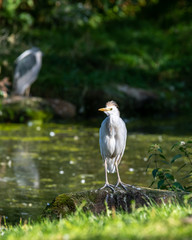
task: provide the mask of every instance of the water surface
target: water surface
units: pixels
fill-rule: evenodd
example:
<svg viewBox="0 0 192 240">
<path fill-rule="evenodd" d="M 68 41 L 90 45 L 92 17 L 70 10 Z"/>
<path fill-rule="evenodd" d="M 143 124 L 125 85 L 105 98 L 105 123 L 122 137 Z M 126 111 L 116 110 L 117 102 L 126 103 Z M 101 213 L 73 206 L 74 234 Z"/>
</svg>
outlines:
<svg viewBox="0 0 192 240">
<path fill-rule="evenodd" d="M 29 218 L 36 219 L 40 215 L 42 211 L 57 195 L 62 193 L 80 191 L 97 188 L 101 187 L 104 183 L 104 168 L 99 149 L 99 128 L 95 127 L 87 127 L 78 124 L 56 124 L 38 125 L 30 123 L 27 125 L 22 125 L 6 124 L 0 125 L 0 216 L 6 216 L 7 220 L 13 223 L 18 222 L 20 218 L 25 219 Z M 129 124 L 127 124 L 128 130 L 128 138 L 125 153 L 120 166 L 120 173 L 123 181 L 130 184 L 142 186 L 149 186 L 151 182 L 151 174 L 150 170 L 146 173 L 146 168 L 147 152 L 150 145 L 154 143 L 159 143 L 163 148 L 165 154 L 168 153 L 173 143 L 177 141 L 190 139 L 188 136 L 175 136 L 175 134 L 155 133 L 148 133 L 145 131 L 135 132 L 129 128 Z M 116 183 L 116 174 L 109 174 L 110 183 Z"/>
</svg>

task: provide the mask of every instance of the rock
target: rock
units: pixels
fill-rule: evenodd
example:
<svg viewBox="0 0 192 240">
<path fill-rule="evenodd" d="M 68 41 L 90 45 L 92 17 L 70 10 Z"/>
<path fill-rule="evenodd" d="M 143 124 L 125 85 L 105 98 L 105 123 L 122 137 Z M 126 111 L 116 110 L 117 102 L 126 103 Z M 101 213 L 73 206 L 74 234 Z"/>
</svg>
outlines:
<svg viewBox="0 0 192 240">
<path fill-rule="evenodd" d="M 46 217 L 51 219 L 64 217 L 75 212 L 79 207 L 83 206 L 83 211 L 90 211 L 95 214 L 99 214 L 106 211 L 106 204 L 109 209 L 117 210 L 121 210 L 129 212 L 131 211 L 133 202 L 134 200 L 134 207 L 139 208 L 137 207 L 144 206 L 149 206 L 153 202 L 158 204 L 162 203 L 162 201 L 166 202 L 171 201 L 175 201 L 182 202 L 184 197 L 188 193 L 181 193 L 163 190 L 159 190 L 147 188 L 142 188 L 131 186 L 127 187 L 127 191 L 119 189 L 114 192 L 110 190 L 106 189 L 102 190 L 93 190 L 76 193 L 70 193 L 62 194 L 56 197 L 50 205 L 46 207 L 46 208 L 43 212 L 42 216 Z"/>
<path fill-rule="evenodd" d="M 56 99 L 45 99 L 38 97 L 32 97 L 16 96 L 12 96 L 2 100 L 1 119 L 1 121 L 18 122 L 25 122 L 29 120 L 36 120 L 47 121 L 54 118 L 59 117 L 64 119 L 74 117 L 76 112 L 75 107 L 70 103 L 62 100 Z"/>
<path fill-rule="evenodd" d="M 146 116 L 147 112 L 151 115 L 152 112 L 156 112 L 158 97 L 156 94 L 151 91 L 132 87 L 126 84 L 118 85 L 113 84 L 109 84 L 101 88 L 95 89 L 91 88 L 87 89 L 84 95 L 83 102 L 83 107 L 85 116 L 88 117 L 98 116 L 98 108 L 105 106 L 105 103 L 110 100 L 113 100 L 117 102 L 124 116 L 128 117 L 138 115 L 142 115 Z"/>
<path fill-rule="evenodd" d="M 2 107 L 1 112 L 2 110 L 1 117 L 1 121 L 12 122 L 25 122 L 29 120 L 39 120 L 44 121 L 48 120 L 52 118 L 54 114 L 51 108 L 44 99 L 36 97 L 26 98 L 28 97 L 18 96 L 13 96 L 2 100 Z"/>
<path fill-rule="evenodd" d="M 55 112 L 56 114 L 60 116 L 60 117 L 64 119 L 67 118 L 71 118 L 75 116 L 76 114 L 76 107 L 72 104 L 66 101 L 59 99 L 47 99 L 47 101 Z"/>
<path fill-rule="evenodd" d="M 138 88 L 130 87 L 129 85 L 123 84 L 125 85 L 117 85 L 118 92 L 119 91 L 125 93 L 126 95 L 133 98 L 139 102 L 143 102 L 151 100 L 156 100 L 157 98 L 157 94 L 156 96 L 153 92 L 146 90 Z"/>
<path fill-rule="evenodd" d="M 5 99 L 3 99 L 2 104 L 5 105 L 11 105 L 9 106 L 16 104 L 21 104 L 30 106 L 34 106 L 37 103 L 41 102 L 45 104 L 44 100 L 38 97 L 30 97 L 30 98 L 22 96 L 13 96 Z"/>
</svg>

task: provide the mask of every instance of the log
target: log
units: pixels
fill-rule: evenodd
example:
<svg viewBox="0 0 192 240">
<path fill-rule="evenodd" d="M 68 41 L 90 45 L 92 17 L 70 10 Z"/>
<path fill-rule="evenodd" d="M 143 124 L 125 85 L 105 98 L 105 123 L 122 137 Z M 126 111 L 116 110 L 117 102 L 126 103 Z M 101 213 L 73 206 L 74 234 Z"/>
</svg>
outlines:
<svg viewBox="0 0 192 240">
<path fill-rule="evenodd" d="M 53 200 L 51 204 L 47 206 L 43 212 L 42 216 L 51 219 L 58 219 L 66 216 L 75 212 L 79 207 L 83 206 L 83 211 L 90 211 L 95 214 L 99 214 L 106 211 L 107 207 L 109 209 L 122 210 L 127 212 L 131 211 L 133 201 L 135 208 L 143 206 L 149 206 L 153 202 L 159 204 L 163 202 L 167 203 L 169 201 L 182 203 L 184 199 L 184 196 L 189 193 L 179 192 L 174 192 L 165 190 L 161 190 L 146 188 L 142 187 L 142 188 L 129 185 L 126 191 L 122 189 L 118 189 L 113 192 L 109 189 L 97 190 L 91 190 L 82 192 L 72 193 L 66 193 L 59 195 Z"/>
</svg>

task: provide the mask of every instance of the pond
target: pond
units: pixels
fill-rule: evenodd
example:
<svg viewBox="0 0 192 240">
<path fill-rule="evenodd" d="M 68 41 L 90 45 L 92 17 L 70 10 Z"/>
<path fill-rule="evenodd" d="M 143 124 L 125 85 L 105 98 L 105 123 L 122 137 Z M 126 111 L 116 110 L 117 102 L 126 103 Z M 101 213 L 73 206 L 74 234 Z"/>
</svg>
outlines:
<svg viewBox="0 0 192 240">
<path fill-rule="evenodd" d="M 104 167 L 101 159 L 99 147 L 99 129 L 98 124 L 88 127 L 84 124 L 65 123 L 61 124 L 50 124 L 40 125 L 30 122 L 26 125 L 4 124 L 0 125 L 0 215 L 6 217 L 7 221 L 14 223 L 27 219 L 37 219 L 47 205 L 59 194 L 99 188 L 104 185 Z M 151 169 L 146 173 L 148 149 L 151 144 L 158 143 L 163 147 L 165 154 L 170 151 L 171 145 L 177 141 L 190 139 L 188 136 L 176 136 L 165 130 L 151 131 L 146 128 L 141 129 L 132 127 L 127 122 L 128 136 L 126 150 L 119 169 L 122 181 L 130 184 L 142 186 L 149 186 L 152 180 L 151 175 Z M 116 183 L 116 174 L 109 174 L 109 179 L 110 183 Z M 139 132 L 134 130 L 139 129 Z"/>
</svg>

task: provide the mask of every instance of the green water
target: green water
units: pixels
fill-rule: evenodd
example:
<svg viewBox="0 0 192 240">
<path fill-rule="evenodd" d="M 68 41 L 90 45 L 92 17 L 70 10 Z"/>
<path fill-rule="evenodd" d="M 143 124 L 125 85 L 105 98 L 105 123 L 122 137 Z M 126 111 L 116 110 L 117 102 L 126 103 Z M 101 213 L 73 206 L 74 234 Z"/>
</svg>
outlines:
<svg viewBox="0 0 192 240">
<path fill-rule="evenodd" d="M 34 124 L 24 125 L 15 125 L 5 124 L 0 126 L 0 216 L 6 216 L 7 220 L 13 223 L 18 222 L 20 218 L 25 219 L 29 218 L 36 219 L 41 213 L 44 208 L 59 194 L 69 192 L 81 191 L 101 187 L 104 183 L 104 167 L 101 158 L 99 148 L 99 127 L 85 127 L 84 125 L 66 124 L 32 125 Z M 152 143 L 160 143 L 164 150 L 165 155 L 176 141 L 186 140 L 190 138 L 187 136 L 177 135 L 169 133 L 165 134 L 166 130 L 153 131 L 149 134 L 150 131 L 140 129 L 137 132 L 128 122 L 128 136 L 126 150 L 120 166 L 120 173 L 123 181 L 130 184 L 142 186 L 149 186 L 151 182 L 151 177 L 150 168 L 147 174 L 145 170 L 147 165 L 146 160 L 148 148 Z M 110 183 L 116 183 L 116 174 L 109 174 Z"/>
</svg>

